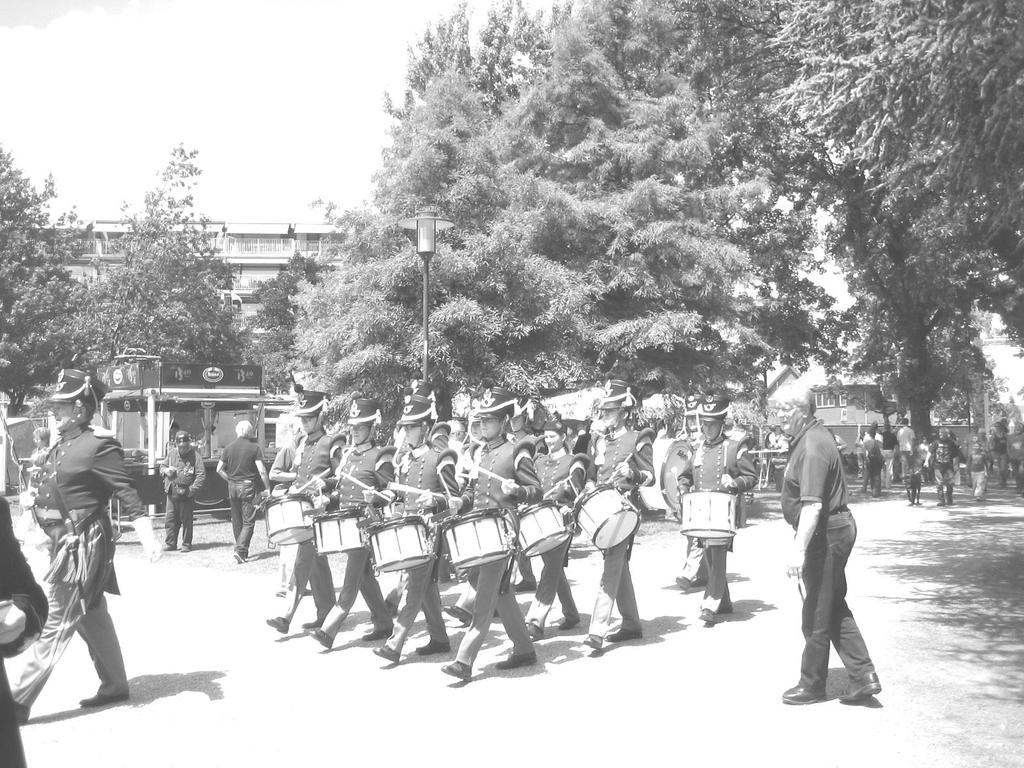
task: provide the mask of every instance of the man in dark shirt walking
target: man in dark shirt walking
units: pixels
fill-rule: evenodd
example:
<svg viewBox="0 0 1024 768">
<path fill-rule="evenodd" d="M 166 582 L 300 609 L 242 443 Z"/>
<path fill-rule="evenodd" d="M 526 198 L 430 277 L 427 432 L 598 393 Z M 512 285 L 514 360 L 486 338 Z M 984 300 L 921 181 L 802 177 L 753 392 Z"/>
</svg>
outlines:
<svg viewBox="0 0 1024 768">
<path fill-rule="evenodd" d="M 793 388 L 784 396 L 785 432 L 791 436 L 791 455 L 786 471 L 781 499 L 784 516 L 796 531 L 795 546 L 787 567 L 788 575 L 797 580 L 803 598 L 802 627 L 805 640 L 799 683 L 782 695 L 783 703 L 798 705 L 822 701 L 825 697 L 830 645 L 834 645 L 849 674 L 850 690 L 841 700 L 847 703 L 858 702 L 880 693 L 881 686 L 864 640 L 846 600 L 847 586 L 845 567 L 856 540 L 857 526 L 848 506 L 845 479 L 839 454 L 831 434 L 815 417 L 814 393 L 802 388 Z"/>
<path fill-rule="evenodd" d="M 236 426 L 236 439 L 225 448 L 215 471 L 227 481 L 233 533 L 235 540 L 234 560 L 241 565 L 246 562 L 255 525 L 257 492 L 256 487 L 257 478 L 261 481 L 264 489 L 268 489 L 270 484 L 261 449 L 255 439 L 253 427 L 249 421 L 240 421 Z"/>
</svg>

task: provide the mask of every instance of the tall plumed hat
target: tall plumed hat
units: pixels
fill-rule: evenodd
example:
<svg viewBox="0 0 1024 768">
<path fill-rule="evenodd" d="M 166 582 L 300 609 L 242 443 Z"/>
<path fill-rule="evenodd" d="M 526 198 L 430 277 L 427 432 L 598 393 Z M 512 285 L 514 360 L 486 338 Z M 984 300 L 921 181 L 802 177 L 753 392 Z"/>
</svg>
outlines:
<svg viewBox="0 0 1024 768">
<path fill-rule="evenodd" d="M 511 415 L 517 401 L 517 396 L 504 387 L 493 386 L 485 389 L 476 404 L 475 412 L 476 416 L 491 415 Z"/>
<path fill-rule="evenodd" d="M 704 397 L 697 412 L 701 418 L 708 419 L 724 420 L 731 404 L 731 400 L 727 397 L 723 395 L 708 393 Z"/>
<path fill-rule="evenodd" d="M 370 423 L 375 423 L 381 421 L 381 405 L 379 400 L 372 398 L 364 398 L 358 397 L 353 399 L 349 412 L 347 423 L 351 425 Z"/>
<path fill-rule="evenodd" d="M 412 394 L 406 396 L 401 415 L 398 421 L 398 425 L 405 425 L 416 424 L 425 421 L 434 421 L 436 418 L 436 411 L 433 397 L 428 397 L 418 394 Z"/>
<path fill-rule="evenodd" d="M 702 402 L 702 396 L 695 394 L 690 394 L 685 397 L 684 404 L 684 412 L 686 416 L 693 416 L 698 415 L 700 406 Z"/>
<path fill-rule="evenodd" d="M 94 374 L 76 369 L 62 369 L 58 376 L 54 393 L 48 399 L 53 402 L 72 402 L 78 404 L 90 404 L 97 410 L 107 390 Z"/>
<path fill-rule="evenodd" d="M 296 403 L 295 414 L 301 416 L 316 415 L 320 413 L 329 399 L 329 395 L 324 392 L 304 389 L 300 386 L 296 387 L 295 399 Z"/>
<path fill-rule="evenodd" d="M 598 407 L 605 408 L 621 407 L 624 408 L 631 408 L 637 404 L 634 387 L 623 380 L 614 379 L 610 379 L 605 383 L 604 394 Z"/>
</svg>

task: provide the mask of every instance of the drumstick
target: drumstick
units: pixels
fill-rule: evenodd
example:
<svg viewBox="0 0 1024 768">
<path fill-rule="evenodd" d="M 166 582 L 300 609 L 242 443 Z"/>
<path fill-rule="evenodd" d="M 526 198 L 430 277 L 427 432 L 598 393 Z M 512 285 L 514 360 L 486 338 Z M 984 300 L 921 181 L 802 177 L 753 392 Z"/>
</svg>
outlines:
<svg viewBox="0 0 1024 768">
<path fill-rule="evenodd" d="M 322 479 L 333 471 L 330 467 L 319 474 L 311 478 L 296 490 L 292 491 L 294 493 L 300 493 L 318 480 Z"/>
<path fill-rule="evenodd" d="M 482 467 L 477 464 L 475 468 L 478 472 L 486 475 L 494 479 L 501 481 L 507 480 L 507 478 L 490 471 Z"/>
<path fill-rule="evenodd" d="M 399 491 L 421 495 L 443 496 L 443 494 L 410 486 L 395 482 L 390 482 L 387 486 L 389 490 Z"/>
<path fill-rule="evenodd" d="M 351 474 L 342 471 L 340 474 L 351 481 L 358 486 L 364 489 L 372 492 L 384 499 L 390 503 L 392 499 L 386 495 L 359 480 Z"/>
</svg>

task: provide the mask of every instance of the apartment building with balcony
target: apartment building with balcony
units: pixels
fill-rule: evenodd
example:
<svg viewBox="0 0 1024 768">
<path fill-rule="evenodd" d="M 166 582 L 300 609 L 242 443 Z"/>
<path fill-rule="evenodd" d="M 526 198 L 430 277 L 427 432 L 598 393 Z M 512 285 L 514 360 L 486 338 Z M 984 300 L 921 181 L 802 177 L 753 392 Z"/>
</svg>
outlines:
<svg viewBox="0 0 1024 768">
<path fill-rule="evenodd" d="M 210 221 L 206 225 L 210 247 L 232 270 L 232 289 L 225 292 L 225 301 L 230 302 L 241 324 L 250 325 L 261 307 L 253 296 L 259 285 L 280 273 L 295 254 L 313 257 L 324 254 L 332 226 L 324 224 L 301 224 L 295 223 Z M 91 225 L 91 234 L 84 242 L 69 269 L 76 278 L 86 280 L 96 277 L 105 267 L 123 261 L 124 253 L 118 248 L 118 241 L 128 229 L 121 221 L 97 220 Z"/>
</svg>

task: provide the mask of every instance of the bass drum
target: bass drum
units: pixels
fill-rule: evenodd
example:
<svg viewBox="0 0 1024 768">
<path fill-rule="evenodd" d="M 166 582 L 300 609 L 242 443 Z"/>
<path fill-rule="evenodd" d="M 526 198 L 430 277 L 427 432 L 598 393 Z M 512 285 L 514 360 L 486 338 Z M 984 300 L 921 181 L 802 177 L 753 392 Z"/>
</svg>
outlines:
<svg viewBox="0 0 1024 768">
<path fill-rule="evenodd" d="M 662 495 L 665 503 L 677 519 L 681 518 L 681 493 L 679 479 L 680 473 L 690 464 L 692 456 L 692 449 L 689 441 L 682 439 L 675 439 L 668 447 L 664 455 L 664 459 L 659 473 Z"/>
</svg>

